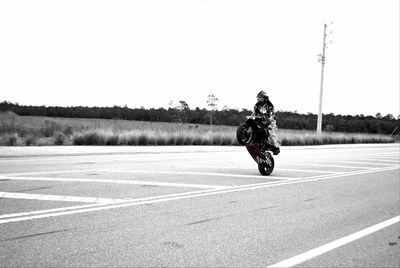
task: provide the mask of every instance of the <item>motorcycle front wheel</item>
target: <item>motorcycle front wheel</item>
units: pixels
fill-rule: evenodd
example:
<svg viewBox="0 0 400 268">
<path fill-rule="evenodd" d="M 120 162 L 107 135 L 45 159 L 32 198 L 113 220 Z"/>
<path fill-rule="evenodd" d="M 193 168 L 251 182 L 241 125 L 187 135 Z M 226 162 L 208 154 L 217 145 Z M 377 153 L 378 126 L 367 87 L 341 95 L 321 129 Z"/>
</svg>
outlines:
<svg viewBox="0 0 400 268">
<path fill-rule="evenodd" d="M 274 168 L 274 160 L 271 154 L 269 152 L 266 157 L 267 157 L 267 161 L 262 163 L 258 164 L 258 169 L 261 175 L 266 176 L 270 175 L 272 172 Z"/>
<path fill-rule="evenodd" d="M 237 128 L 236 136 L 237 138 L 238 143 L 242 145 L 246 145 L 250 143 L 252 141 L 253 137 L 253 132 L 248 132 L 248 131 L 250 127 L 248 124 L 244 123 Z"/>
</svg>

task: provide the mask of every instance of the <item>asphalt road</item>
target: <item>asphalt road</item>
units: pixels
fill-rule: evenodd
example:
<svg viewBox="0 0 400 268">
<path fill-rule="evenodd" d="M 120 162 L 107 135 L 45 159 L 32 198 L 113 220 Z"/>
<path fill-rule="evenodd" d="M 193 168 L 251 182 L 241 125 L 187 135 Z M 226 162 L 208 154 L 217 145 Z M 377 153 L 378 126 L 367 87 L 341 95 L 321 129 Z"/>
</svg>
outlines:
<svg viewBox="0 0 400 268">
<path fill-rule="evenodd" d="M 275 157 L 275 169 L 270 176 L 260 176 L 256 165 L 244 147 L 0 147 L 0 267 L 26 267 L 79 267 L 121 266 L 126 267 L 265 267 L 269 266 L 330 267 L 400 267 L 400 185 L 399 180 L 400 144 L 381 145 L 356 145 L 297 147 L 283 147 L 281 154 Z"/>
</svg>

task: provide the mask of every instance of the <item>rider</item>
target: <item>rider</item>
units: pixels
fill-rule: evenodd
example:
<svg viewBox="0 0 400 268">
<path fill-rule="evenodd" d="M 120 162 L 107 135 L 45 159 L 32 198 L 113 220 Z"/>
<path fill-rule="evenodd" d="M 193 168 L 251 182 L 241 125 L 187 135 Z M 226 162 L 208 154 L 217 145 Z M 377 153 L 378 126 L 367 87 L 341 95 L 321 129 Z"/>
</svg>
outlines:
<svg viewBox="0 0 400 268">
<path fill-rule="evenodd" d="M 273 152 L 273 154 L 276 155 L 280 153 L 280 151 L 278 139 L 276 135 L 276 131 L 278 130 L 275 119 L 274 118 L 274 107 L 272 103 L 270 102 L 268 97 L 265 91 L 260 91 L 257 95 L 257 102 L 254 107 L 253 115 L 262 117 L 265 124 L 268 125 L 266 130 L 269 132 L 269 136 L 272 144 L 270 144 L 274 147 Z M 266 140 L 264 146 L 268 143 L 268 140 Z"/>
</svg>

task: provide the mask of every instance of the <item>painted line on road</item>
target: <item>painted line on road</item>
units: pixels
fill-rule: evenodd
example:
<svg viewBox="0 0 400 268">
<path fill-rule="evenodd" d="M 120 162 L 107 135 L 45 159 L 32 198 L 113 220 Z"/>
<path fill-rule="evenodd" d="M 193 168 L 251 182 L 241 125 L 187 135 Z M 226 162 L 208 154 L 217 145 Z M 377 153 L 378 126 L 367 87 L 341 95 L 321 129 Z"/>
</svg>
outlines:
<svg viewBox="0 0 400 268">
<path fill-rule="evenodd" d="M 56 201 L 76 202 L 91 203 L 96 203 L 105 204 L 114 203 L 118 203 L 128 200 L 126 199 L 112 199 L 108 198 L 86 197 L 68 196 L 58 195 L 54 195 L 32 194 L 25 193 L 5 192 L 0 192 L 0 198 L 21 199 L 37 200 Z"/>
<path fill-rule="evenodd" d="M 377 172 L 385 171 L 389 171 L 396 170 L 400 168 L 399 166 L 389 166 L 391 167 L 386 167 L 380 168 L 382 167 L 376 168 L 372 168 L 364 170 L 355 171 L 351 172 L 344 172 L 333 175 L 321 175 L 317 176 L 307 177 L 307 179 L 318 179 L 327 177 L 328 178 L 333 178 L 347 176 L 360 175 L 372 173 Z"/>
<path fill-rule="evenodd" d="M 394 156 L 398 156 L 400 151 L 400 147 L 398 147 L 396 151 L 384 152 L 368 153 L 360 153 L 354 154 L 357 156 L 375 156 L 379 157 Z"/>
<path fill-rule="evenodd" d="M 164 174 L 177 175 L 185 175 L 206 176 L 227 177 L 251 178 L 255 178 L 260 179 L 260 175 L 235 174 L 225 173 L 200 172 L 184 171 L 165 171 L 137 170 L 118 170 L 102 169 L 101 171 L 115 172 L 132 173 L 154 174 L 161 174 L 166 175 Z M 285 180 L 289 180 L 294 178 L 291 177 L 269 176 L 268 176 L 268 179 Z"/>
<path fill-rule="evenodd" d="M 267 266 L 273 268 L 278 267 L 291 267 L 304 262 L 318 256 L 337 248 L 359 239 L 385 228 L 397 223 L 400 221 L 400 215 L 395 217 L 387 220 L 357 232 L 334 241 L 313 249 L 293 257 L 277 263 L 269 266 Z"/>
<path fill-rule="evenodd" d="M 351 166 L 339 165 L 321 164 L 316 164 L 300 163 L 296 163 L 293 165 L 306 166 L 328 167 L 343 168 L 354 169 L 367 170 L 371 168 L 365 167 L 355 166 Z M 331 160 L 330 162 L 332 162 Z"/>
<path fill-rule="evenodd" d="M 380 166 L 378 165 L 388 166 L 392 166 L 393 164 L 378 163 L 374 162 L 368 162 L 362 161 L 364 162 L 354 161 L 338 160 L 330 160 L 330 162 L 344 163 L 353 164 L 358 164 L 371 165 L 375 165 Z"/>
<path fill-rule="evenodd" d="M 75 169 L 77 170 L 72 169 L 70 170 L 56 170 L 50 171 L 52 170 L 40 171 L 24 172 L 12 173 L 8 173 L 0 174 L 0 176 L 21 176 L 40 175 L 48 175 L 63 174 L 82 173 L 86 173 L 97 172 L 100 170 L 98 169 Z"/>
<path fill-rule="evenodd" d="M 130 170 L 108 169 L 90 169 L 88 170 L 81 170 L 45 171 L 30 172 L 14 173 L 0 174 L 0 176 L 8 177 L 9 176 L 15 176 L 15 177 L 19 176 L 40 175 L 64 174 L 75 173 L 101 172 L 120 173 L 132 173 L 153 174 L 160 174 L 167 175 L 165 174 L 176 175 L 190 175 L 205 176 L 228 177 L 253 178 L 260 179 L 260 175 L 237 174 L 221 173 L 200 172 L 182 171 L 169 171 L 147 170 Z M 269 179 L 283 180 L 294 179 L 291 177 L 287 177 L 269 176 Z M 219 187 L 225 187 L 224 185 Z M 212 186 L 207 188 L 213 188 Z M 200 186 L 196 188 L 201 188 Z"/>
<path fill-rule="evenodd" d="M 374 158 L 370 157 L 372 158 L 358 157 L 349 157 L 349 159 L 355 159 L 356 161 L 361 160 L 373 161 L 378 162 L 385 162 L 393 164 L 398 164 L 400 163 L 400 159 L 386 159 Z"/>
<path fill-rule="evenodd" d="M 379 159 L 389 160 L 393 160 L 400 161 L 400 153 L 399 156 L 395 157 L 396 156 L 392 157 L 379 157 Z"/>
<path fill-rule="evenodd" d="M 317 173 L 336 174 L 340 172 L 335 171 L 327 171 L 315 170 L 301 169 L 283 168 L 275 168 L 274 171 L 280 170 L 283 171 L 291 171 L 300 172 Z M 221 166 L 203 165 L 193 165 L 189 167 L 202 168 L 215 168 L 224 169 L 247 170 L 254 170 L 254 166 L 253 168 L 247 167 L 239 167 L 225 166 Z"/>
<path fill-rule="evenodd" d="M 4 176 L 0 175 L 0 180 L 13 180 L 36 181 L 43 181 L 66 182 L 71 182 L 94 183 L 100 183 L 121 184 L 136 185 L 153 186 L 176 187 L 192 188 L 215 189 L 223 189 L 228 188 L 231 186 L 213 185 L 196 184 L 178 183 L 163 182 L 149 181 L 125 180 L 119 179 L 96 179 L 74 178 L 70 178 L 48 177 L 26 177 L 8 176 Z"/>
<path fill-rule="evenodd" d="M 110 209 L 127 207 L 171 201 L 176 200 L 180 200 L 199 197 L 216 195 L 237 192 L 273 187 L 277 186 L 288 185 L 306 182 L 313 182 L 328 179 L 358 175 L 393 170 L 400 169 L 396 166 L 394 167 L 378 168 L 376 169 L 359 172 L 346 173 L 315 178 L 307 178 L 288 181 L 277 181 L 265 183 L 254 184 L 239 186 L 221 190 L 208 190 L 169 195 L 138 199 L 133 199 L 110 205 L 103 205 L 99 204 L 91 205 L 72 210 L 62 211 L 62 207 L 59 212 L 54 212 L 35 215 L 31 215 L 27 216 L 8 218 L 0 220 L 0 224 L 23 221 L 68 215 L 105 210 Z"/>
<path fill-rule="evenodd" d="M 341 172 L 333 171 L 325 171 L 317 170 L 301 169 L 285 168 L 278 168 L 275 170 L 290 171 L 301 172 L 316 173 L 320 173 L 333 174 L 337 174 Z"/>
<path fill-rule="evenodd" d="M 208 152 L 179 152 L 175 153 L 169 152 L 170 153 L 154 152 L 144 153 L 122 154 L 114 153 L 108 154 L 74 155 L 54 155 L 49 157 L 27 156 L 4 158 L 0 158 L 0 163 L 17 162 L 27 162 L 64 161 L 68 161 L 71 163 L 78 163 L 82 161 L 87 161 L 89 157 L 89 159 L 93 159 L 93 157 L 101 157 L 103 158 L 98 158 L 92 163 L 117 162 L 135 162 L 143 160 L 154 160 L 159 159 L 178 160 L 198 157 L 200 153 L 213 153 L 208 157 L 220 157 L 215 154 L 222 154 L 232 152 L 230 151 L 212 151 Z"/>
<path fill-rule="evenodd" d="M 8 214 L 0 215 L 0 219 L 9 218 L 19 217 L 30 216 L 49 213 L 54 212 L 68 211 L 73 210 L 87 208 L 91 208 L 95 207 L 102 206 L 102 204 L 92 204 L 88 205 L 82 205 L 66 207 L 57 208 L 41 210 L 27 212 L 23 212 Z M 209 190 L 202 190 L 186 192 L 174 194 L 170 194 L 157 196 L 153 196 L 134 199 L 130 199 L 130 201 L 146 201 L 159 199 L 166 198 L 181 196 L 191 194 L 202 193 L 210 191 L 215 191 L 211 189 Z"/>
</svg>

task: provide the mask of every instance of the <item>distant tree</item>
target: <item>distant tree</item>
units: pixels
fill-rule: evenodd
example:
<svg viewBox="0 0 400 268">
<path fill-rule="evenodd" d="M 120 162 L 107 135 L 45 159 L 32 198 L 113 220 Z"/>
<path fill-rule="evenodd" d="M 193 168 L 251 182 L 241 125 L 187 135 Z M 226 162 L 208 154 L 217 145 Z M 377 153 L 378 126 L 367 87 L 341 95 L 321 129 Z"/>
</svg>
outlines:
<svg viewBox="0 0 400 268">
<path fill-rule="evenodd" d="M 188 115 L 188 111 L 190 111 L 190 109 L 186 101 L 180 100 L 179 103 L 178 108 L 180 116 L 179 117 L 181 122 L 187 122 Z"/>
<path fill-rule="evenodd" d="M 391 120 L 395 119 L 393 115 L 394 114 L 388 114 L 383 118 L 390 120 Z"/>
<path fill-rule="evenodd" d="M 327 126 L 326 124 L 325 131 L 330 132 L 334 131 L 334 127 L 332 125 L 328 124 Z"/>
<path fill-rule="evenodd" d="M 169 109 L 159 108 L 157 109 L 153 108 L 147 109 L 143 107 L 131 109 L 126 106 L 98 107 L 77 106 L 73 107 L 45 106 L 32 106 L 16 104 L 6 101 L 0 102 L 0 133 L 2 130 L 4 112 L 9 111 L 19 116 L 39 116 L 80 118 L 119 119 L 149 121 L 166 122 L 187 122 L 193 124 L 209 124 L 213 125 L 220 124 L 236 126 L 243 122 L 245 116 L 251 114 L 250 110 L 236 108 L 232 110 L 225 106 L 220 112 L 217 108 L 217 99 L 214 94 L 209 94 L 207 101 L 207 109 L 197 107 L 193 110 L 190 109 L 188 104 L 182 100 L 175 103 L 169 101 Z M 385 134 L 390 135 L 396 129 L 395 134 L 397 135 L 400 131 L 400 115 L 396 118 L 391 114 L 384 116 L 377 112 L 376 116 L 365 116 L 361 114 L 356 116 L 346 115 L 336 115 L 332 113 L 324 115 L 323 129 L 339 132 L 351 132 L 374 133 Z M 305 129 L 309 130 L 314 129 L 317 119 L 317 115 L 311 113 L 303 114 L 293 112 L 277 111 L 276 116 L 278 127 L 284 129 Z"/>
<path fill-rule="evenodd" d="M 215 110 L 217 110 L 217 106 L 218 98 L 212 93 L 208 95 L 207 102 L 207 106 L 208 106 L 210 110 L 209 112 L 210 124 L 212 127 L 213 123 L 213 119 Z"/>
<path fill-rule="evenodd" d="M 178 109 L 184 111 L 184 110 L 188 110 L 190 109 L 188 105 L 185 101 L 181 100 L 179 102 Z"/>
<path fill-rule="evenodd" d="M 175 111 L 175 115 L 176 121 L 178 121 L 180 123 L 187 122 L 188 113 L 190 110 L 190 109 L 186 101 L 182 100 L 178 101 L 178 102 L 176 105 L 172 100 L 168 103 L 172 111 Z"/>
</svg>

